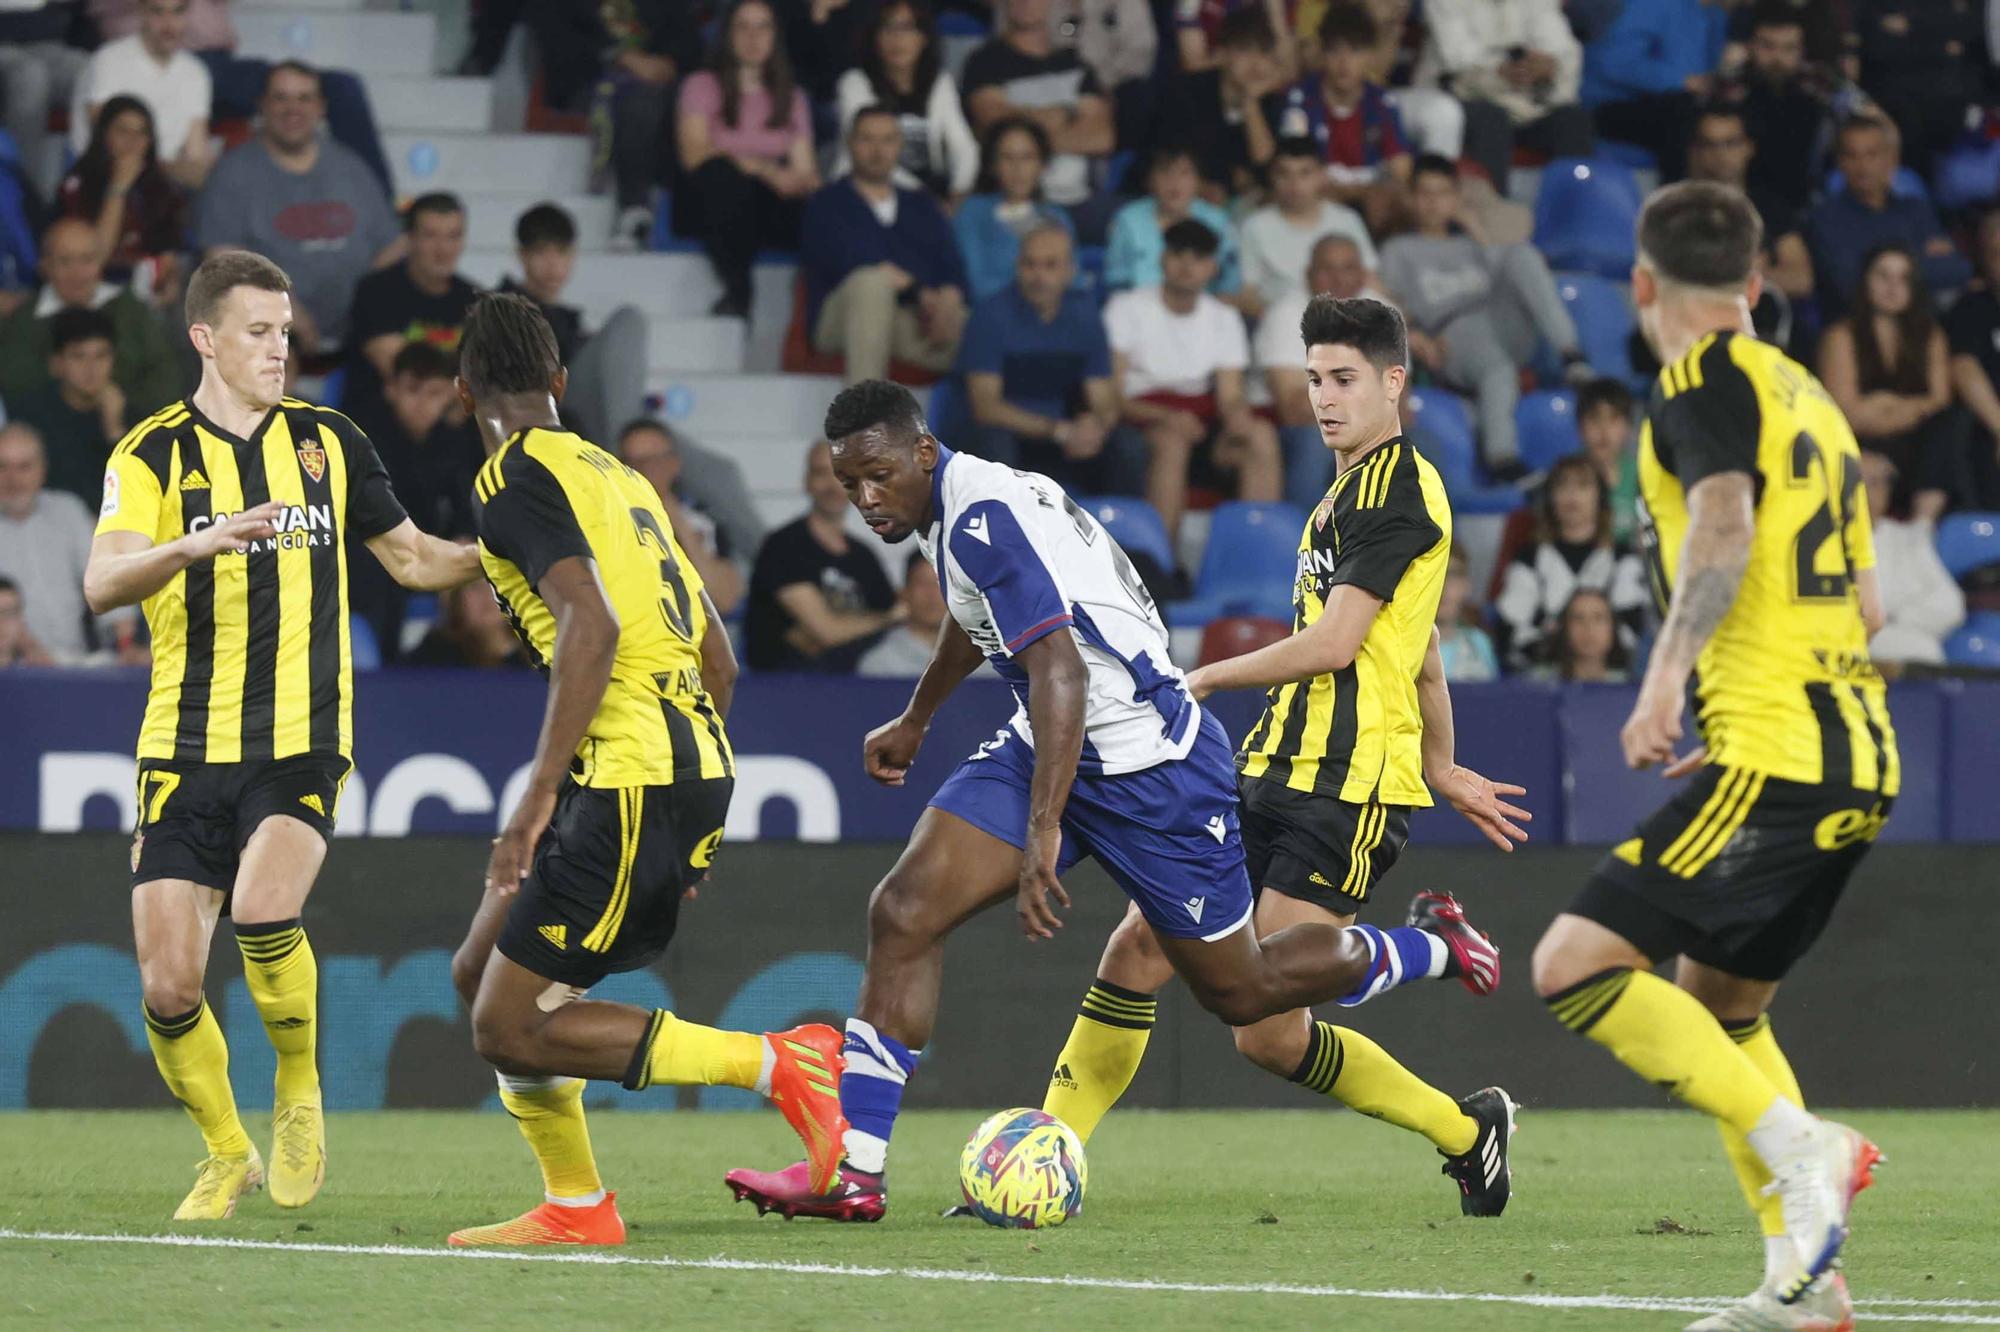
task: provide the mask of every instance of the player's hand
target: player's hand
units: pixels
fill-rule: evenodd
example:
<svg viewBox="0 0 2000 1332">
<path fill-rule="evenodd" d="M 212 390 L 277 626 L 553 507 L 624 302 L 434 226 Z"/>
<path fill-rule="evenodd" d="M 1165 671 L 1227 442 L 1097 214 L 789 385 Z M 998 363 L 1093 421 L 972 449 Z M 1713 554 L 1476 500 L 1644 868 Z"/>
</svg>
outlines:
<svg viewBox="0 0 2000 1332">
<path fill-rule="evenodd" d="M 280 501 L 269 501 L 237 513 L 220 522 L 214 523 L 188 535 L 189 548 L 196 559 L 204 559 L 226 552 L 243 553 L 252 542 L 268 538 L 276 534 L 276 522 L 286 507 Z"/>
<path fill-rule="evenodd" d="M 1431 784 L 1434 790 L 1480 830 L 1482 834 L 1500 850 L 1508 851 L 1528 839 L 1528 832 L 1517 824 L 1532 821 L 1532 813 L 1501 798 L 1525 795 L 1525 788 L 1516 784 L 1495 782 L 1468 768 L 1457 764 Z"/>
<path fill-rule="evenodd" d="M 1698 746 L 1687 754 L 1675 759 L 1664 768 L 1662 775 L 1670 779 L 1676 779 L 1695 772 L 1709 761 L 1709 755 L 1706 746 Z"/>
<path fill-rule="evenodd" d="M 516 891 L 532 865 L 534 851 L 553 814 L 557 794 L 552 790 L 531 789 L 522 798 L 499 837 L 494 840 L 485 881 L 486 888 L 508 896 Z"/>
<path fill-rule="evenodd" d="M 870 778 L 886 786 L 901 786 L 923 740 L 927 727 L 918 723 L 906 713 L 870 732 L 864 741 L 864 769 Z"/>
<path fill-rule="evenodd" d="M 1060 826 L 1046 829 L 1030 828 L 1022 862 L 1017 891 L 1017 910 L 1024 932 L 1029 939 L 1050 939 L 1064 925 L 1050 901 L 1068 909 L 1070 898 L 1060 882 L 1056 870 L 1062 839 Z"/>
<path fill-rule="evenodd" d="M 1658 763 L 1677 766 L 1674 750 L 1682 735 L 1683 700 L 1677 692 L 1643 686 L 1632 713 L 1622 729 L 1620 738 L 1625 758 L 1630 768 L 1643 769 Z"/>
</svg>

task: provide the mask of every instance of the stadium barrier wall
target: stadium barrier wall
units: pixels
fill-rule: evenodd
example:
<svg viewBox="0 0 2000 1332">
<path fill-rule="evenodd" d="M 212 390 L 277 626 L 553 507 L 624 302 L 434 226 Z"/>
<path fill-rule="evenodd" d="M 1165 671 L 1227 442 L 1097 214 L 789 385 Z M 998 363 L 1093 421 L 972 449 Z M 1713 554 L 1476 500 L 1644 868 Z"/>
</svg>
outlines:
<svg viewBox="0 0 2000 1332">
<path fill-rule="evenodd" d="M 844 678 L 751 676 L 738 689 L 729 724 L 740 773 L 728 827 L 729 840 L 902 841 L 942 777 L 1006 721 L 1014 705 L 998 681 L 968 681 L 937 720 L 907 786 L 890 790 L 863 778 L 858 757 L 865 732 L 899 713 L 910 695 L 908 682 Z M 528 672 L 486 673 L 398 670 L 361 676 L 355 710 L 357 769 L 338 811 L 341 836 L 492 833 L 503 823 L 523 784 L 546 694 L 542 681 Z M 1459 755 L 1470 766 L 1526 786 L 1538 843 L 1610 845 L 1661 800 L 1658 776 L 1624 769 L 1616 739 L 1635 692 L 1626 686 L 1566 686 L 1508 682 L 1454 687 Z M 143 672 L 0 671 L 0 828 L 60 832 L 130 828 L 134 803 L 133 745 L 144 706 Z M 1903 762 L 1903 792 L 1884 838 L 1893 843 L 2000 841 L 2000 682 L 1899 684 L 1890 691 Z M 1432 809 L 1413 818 L 1412 839 L 1427 846 L 1476 845 L 1477 833 L 1456 815 Z M 1253 726 L 1263 701 L 1255 693 L 1233 693 L 1208 704 L 1236 738 Z"/>
<path fill-rule="evenodd" d="M 2000 1065 L 1989 1046 L 2000 987 L 1990 956 L 1990 853 L 1962 847 L 1883 846 L 1868 857 L 1827 935 L 1785 988 L 1773 1017 L 1810 1099 L 1848 1105 L 2000 1105 Z M 321 1060 L 330 1108 L 493 1106 L 493 1076 L 475 1059 L 447 968 L 479 895 L 487 842 L 473 837 L 413 837 L 336 845 L 305 917 L 321 968 Z M 0 834 L 0 1108 L 168 1107 L 144 1041 L 137 971 L 131 956 L 126 839 L 115 834 Z M 1560 849 L 1516 853 L 1413 846 L 1364 916 L 1387 924 L 1417 889 L 1441 886 L 1462 894 L 1504 950 L 1503 988 L 1482 1001 L 1451 981 L 1406 989 L 1336 1018 L 1379 1039 L 1418 1072 L 1457 1094 L 1499 1082 L 1528 1106 L 1654 1106 L 1665 1099 L 1550 1019 L 1529 989 L 1528 960 L 1538 934 L 1571 897 L 1598 853 Z M 860 981 L 868 893 L 898 853 L 894 844 L 763 843 L 727 849 L 712 881 L 682 915 L 682 935 L 653 969 L 613 978 L 594 992 L 731 1028 L 771 1029 L 811 1016 L 841 1022 Z M 941 1017 L 908 1103 L 983 1111 L 1040 1101 L 1050 1067 L 1125 899 L 1093 865 L 1071 876 L 1075 904 L 1055 941 L 1029 945 L 1004 906 L 973 921 L 949 944 Z M 1226 1032 L 1175 984 L 1163 994 L 1158 1028 L 1128 1106 L 1311 1106 L 1320 1102 L 1239 1060 Z M 231 1040 L 232 1077 L 245 1107 L 268 1107 L 273 1063 L 225 926 L 216 942 L 208 994 Z M 637 1094 L 595 1083 L 593 1105 L 742 1109 L 752 1098 L 735 1089 L 659 1089 Z"/>
</svg>

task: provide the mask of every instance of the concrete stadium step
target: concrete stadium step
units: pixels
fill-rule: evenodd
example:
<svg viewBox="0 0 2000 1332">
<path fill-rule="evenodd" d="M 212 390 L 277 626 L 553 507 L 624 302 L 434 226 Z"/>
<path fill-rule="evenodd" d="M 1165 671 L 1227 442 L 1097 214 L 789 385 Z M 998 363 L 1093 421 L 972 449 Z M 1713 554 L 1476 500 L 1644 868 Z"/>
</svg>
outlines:
<svg viewBox="0 0 2000 1332">
<path fill-rule="evenodd" d="M 342 11 L 353 12 L 371 8 L 370 0 L 242 0 L 230 7 L 237 17 L 250 11 L 271 10 L 293 13 L 304 11 Z"/>
<path fill-rule="evenodd" d="M 350 8 L 284 8 L 242 9 L 232 16 L 239 36 L 238 54 L 276 61 L 293 58 L 328 67 L 365 70 L 370 77 L 393 74 L 426 75 L 433 71 L 437 36 L 435 18 L 430 14 L 362 11 Z"/>
<path fill-rule="evenodd" d="M 743 319 L 704 316 L 673 319 L 649 319 L 649 378 L 667 377 L 692 373 L 743 373 L 748 329 Z"/>
<path fill-rule="evenodd" d="M 475 191 L 514 194 L 530 199 L 586 192 L 589 177 L 591 144 L 581 136 L 533 134 L 467 134 L 402 132 L 383 135 L 384 151 L 400 194 L 408 195 L 433 190 Z"/>
<path fill-rule="evenodd" d="M 366 88 L 378 125 L 382 131 L 427 134 L 450 133 L 490 133 L 493 129 L 493 85 L 491 79 L 369 75 Z"/>
<path fill-rule="evenodd" d="M 737 440 L 794 441 L 799 449 L 817 438 L 827 405 L 842 387 L 836 376 L 776 374 L 678 374 L 649 376 L 648 392 L 660 396 L 662 417 L 673 426 L 686 429 L 699 441 L 714 438 Z M 755 474 L 756 463 L 744 457 L 746 479 Z"/>
<path fill-rule="evenodd" d="M 514 228 L 519 215 L 535 202 L 554 202 L 569 212 L 578 227 L 579 262 L 593 261 L 606 246 L 615 211 L 610 197 L 584 194 L 529 196 L 478 191 L 458 192 L 468 211 L 468 258 L 480 252 L 495 251 L 502 253 L 506 272 L 514 266 Z"/>
</svg>

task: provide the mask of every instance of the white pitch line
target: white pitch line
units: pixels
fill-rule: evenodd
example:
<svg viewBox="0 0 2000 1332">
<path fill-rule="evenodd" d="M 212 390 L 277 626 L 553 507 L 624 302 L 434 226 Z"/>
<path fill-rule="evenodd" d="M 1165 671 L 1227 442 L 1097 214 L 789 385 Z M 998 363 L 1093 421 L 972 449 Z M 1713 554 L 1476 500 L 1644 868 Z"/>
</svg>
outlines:
<svg viewBox="0 0 2000 1332">
<path fill-rule="evenodd" d="M 0 1228 L 0 1241 L 134 1245 L 331 1255 L 553 1263 L 721 1271 L 741 1271 L 876 1279 L 887 1278 L 993 1285 L 1021 1285 L 1134 1292 L 1221 1295 L 1271 1295 L 1401 1302 L 1484 1303 L 1559 1309 L 1689 1313 L 1716 1310 L 1735 1297 L 1702 1298 L 1654 1296 L 1461 1293 L 1438 1290 L 1370 1289 L 1276 1283 L 1206 1283 L 1064 1275 L 1043 1276 L 928 1268 L 907 1268 L 715 1258 L 645 1257 L 584 1251 L 533 1251 L 267 1241 L 200 1235 L 134 1235 L 31 1231 Z M 2000 1301 L 1950 1300 L 1863 1300 L 1872 1321 L 2000 1327 L 2000 1316 L 1944 1312 L 1948 1309 L 2000 1308 Z M 1875 1312 L 1885 1306 L 1934 1310 L 1909 1314 Z"/>
</svg>

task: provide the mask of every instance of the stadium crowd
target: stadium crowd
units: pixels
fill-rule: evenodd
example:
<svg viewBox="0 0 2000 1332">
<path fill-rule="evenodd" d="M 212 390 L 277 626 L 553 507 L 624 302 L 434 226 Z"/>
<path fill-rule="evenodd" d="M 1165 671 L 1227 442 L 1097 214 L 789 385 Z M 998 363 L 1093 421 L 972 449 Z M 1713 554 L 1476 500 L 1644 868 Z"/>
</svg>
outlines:
<svg viewBox="0 0 2000 1332">
<path fill-rule="evenodd" d="M 798 254 L 804 338 L 852 381 L 885 375 L 932 386 L 932 422 L 953 447 L 1052 475 L 1072 492 L 1150 514 L 1134 560 L 1163 602 L 1197 591 L 1177 558 L 1186 513 L 1230 500 L 1283 505 L 1293 534 L 1331 479 L 1299 366 L 1296 323 L 1310 292 L 1380 296 L 1407 316 L 1417 401 L 1406 422 L 1468 513 L 1504 514 L 1497 549 L 1457 553 L 1440 626 L 1454 678 L 1624 679 L 1645 647 L 1651 596 L 1638 545 L 1636 416 L 1653 368 L 1623 302 L 1591 303 L 1630 263 L 1630 216 L 1606 202 L 1639 180 L 1714 179 L 1742 187 L 1766 221 L 1758 331 L 1815 367 L 1860 437 L 1890 622 L 1875 643 L 1885 661 L 1939 664 L 1969 607 L 1996 608 L 1980 572 L 1963 588 L 1938 551 L 1941 527 L 2000 501 L 2000 139 L 1999 4 L 1932 0 L 1008 0 L 827 0 L 621 0 L 601 5 L 482 0 L 465 72 L 490 70 L 518 23 L 529 28 L 548 105 L 593 114 L 623 249 L 650 244 L 658 211 L 715 269 L 718 317 L 749 318 L 753 261 L 772 248 Z M 470 536 L 472 477 L 484 455 L 450 388 L 459 331 L 479 288 L 460 274 L 467 208 L 449 193 L 393 201 L 363 82 L 346 72 L 238 58 L 226 0 L 18 0 L 0 7 L 0 209 L 40 244 L 0 285 L 0 664 L 145 660 L 134 616 L 90 620 L 77 591 L 106 456 L 124 431 L 176 398 L 194 374 L 178 302 L 191 258 L 233 246 L 266 253 L 294 280 L 295 360 L 374 440 L 412 517 L 438 536 Z M 645 318 L 626 307 L 592 330 L 562 296 L 579 256 L 576 219 L 545 203 L 515 220 L 520 290 L 550 316 L 572 376 L 565 418 L 652 480 L 719 608 L 741 626 L 751 669 L 915 673 L 940 612 L 928 568 L 912 559 L 899 587 L 850 535 L 824 446 L 810 454 L 802 519 L 765 534 L 736 465 L 647 410 Z M 384 659 L 503 668 L 521 661 L 478 596 L 420 609 L 357 560 L 354 600 Z M 48 139 L 67 120 L 68 168 L 50 179 Z M 254 118 L 224 151 L 211 131 Z"/>
</svg>

